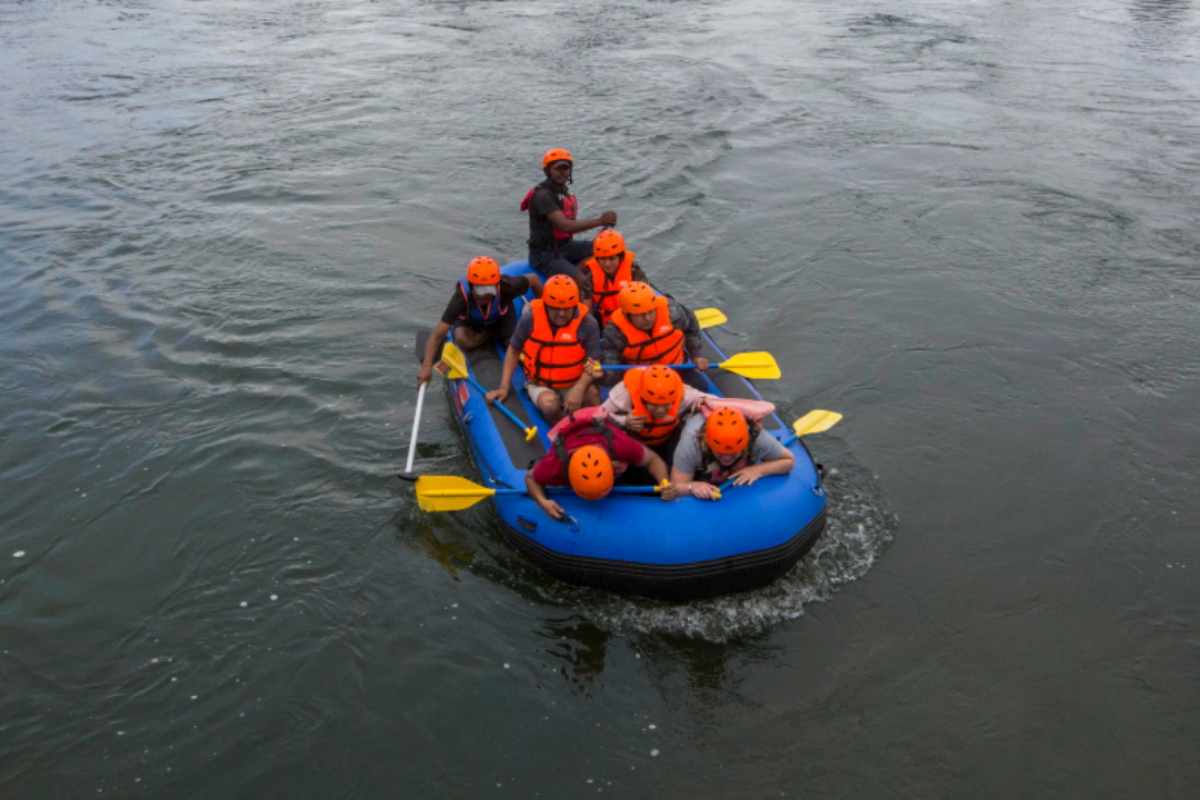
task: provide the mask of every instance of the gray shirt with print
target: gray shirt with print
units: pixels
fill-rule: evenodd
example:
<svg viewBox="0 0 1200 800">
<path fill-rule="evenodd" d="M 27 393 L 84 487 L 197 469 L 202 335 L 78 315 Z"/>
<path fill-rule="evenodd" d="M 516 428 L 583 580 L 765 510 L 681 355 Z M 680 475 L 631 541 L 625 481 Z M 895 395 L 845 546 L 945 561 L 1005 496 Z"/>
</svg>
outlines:
<svg viewBox="0 0 1200 800">
<path fill-rule="evenodd" d="M 694 476 L 704 463 L 700 443 L 705 417 L 701 414 L 695 414 L 685 423 L 672 459 L 672 469 L 676 469 L 690 476 Z M 750 463 L 755 464 L 787 457 L 789 450 L 766 430 L 761 430 L 755 440 L 751 449 Z"/>
</svg>

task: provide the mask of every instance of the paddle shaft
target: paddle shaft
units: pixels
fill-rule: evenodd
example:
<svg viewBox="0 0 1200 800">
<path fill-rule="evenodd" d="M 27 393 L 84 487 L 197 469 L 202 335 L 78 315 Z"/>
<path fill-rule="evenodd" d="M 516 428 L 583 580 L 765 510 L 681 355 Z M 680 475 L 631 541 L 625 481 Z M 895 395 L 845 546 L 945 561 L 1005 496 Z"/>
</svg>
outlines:
<svg viewBox="0 0 1200 800">
<path fill-rule="evenodd" d="M 616 371 L 622 371 L 642 367 L 652 366 L 645 364 L 622 364 L 618 365 L 612 364 L 601 364 L 603 370 Z M 676 370 L 689 369 L 697 369 L 696 365 L 690 361 L 685 363 L 664 365 Z M 718 365 L 709 365 L 712 366 L 720 366 Z"/>
<path fill-rule="evenodd" d="M 523 430 L 529 427 L 523 422 L 510 410 L 502 403 L 493 403 L 492 406 L 498 410 L 514 424 Z M 484 396 L 486 396 L 488 390 L 483 386 L 472 376 L 468 374 L 464 378 L 467 382 Z"/>
<path fill-rule="evenodd" d="M 410 442 L 405 469 L 405 474 L 411 474 L 413 468 L 419 428 L 423 405 L 424 396 L 428 381 L 423 381 L 419 387 Z"/>
<path fill-rule="evenodd" d="M 647 495 L 655 494 L 657 487 L 643 485 L 617 485 L 612 488 L 612 494 Z M 496 488 L 494 491 L 496 495 L 525 495 L 529 493 L 524 488 Z M 549 494 L 563 494 L 572 492 L 569 486 L 549 486 L 542 489 Z"/>
</svg>

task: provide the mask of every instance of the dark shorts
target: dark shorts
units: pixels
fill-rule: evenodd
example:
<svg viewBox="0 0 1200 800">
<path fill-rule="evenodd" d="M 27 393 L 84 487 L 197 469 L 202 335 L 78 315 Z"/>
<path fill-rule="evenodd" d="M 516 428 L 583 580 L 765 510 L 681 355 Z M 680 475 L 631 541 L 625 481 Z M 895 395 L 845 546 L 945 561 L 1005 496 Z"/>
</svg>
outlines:
<svg viewBox="0 0 1200 800">
<path fill-rule="evenodd" d="M 548 278 L 556 274 L 566 274 L 574 280 L 579 281 L 578 264 L 592 255 L 592 244 L 591 240 L 582 241 L 573 239 L 553 250 L 530 251 L 529 256 L 530 265 L 541 272 L 544 276 Z"/>
</svg>

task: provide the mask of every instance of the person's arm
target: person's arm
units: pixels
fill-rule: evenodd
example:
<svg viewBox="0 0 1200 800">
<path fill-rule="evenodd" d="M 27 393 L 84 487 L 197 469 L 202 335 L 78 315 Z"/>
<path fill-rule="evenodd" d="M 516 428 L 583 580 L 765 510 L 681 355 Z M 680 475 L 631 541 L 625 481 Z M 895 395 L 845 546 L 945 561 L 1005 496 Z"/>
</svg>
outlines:
<svg viewBox="0 0 1200 800">
<path fill-rule="evenodd" d="M 603 378 L 604 373 L 599 363 L 601 352 L 601 343 L 598 323 L 593 317 L 588 316 L 581 322 L 578 332 L 580 342 L 584 347 L 587 361 L 578 380 L 567 392 L 564 398 L 564 404 L 568 413 L 572 413 L 581 407 L 588 389 L 595 382 Z"/>
<path fill-rule="evenodd" d="M 700 370 L 706 370 L 709 363 L 707 358 L 699 355 L 703 349 L 703 341 L 701 337 L 701 329 L 695 314 L 678 302 L 671 300 L 671 320 L 673 325 L 684 333 L 685 345 L 688 355 Z"/>
<path fill-rule="evenodd" d="M 718 399 L 720 398 L 716 395 L 701 391 L 685 383 L 683 386 L 683 395 L 680 412 L 684 414 L 689 414 L 695 412 L 698 406 L 705 401 Z"/>
<path fill-rule="evenodd" d="M 630 394 L 623 383 L 618 383 L 611 389 L 607 398 L 601 405 L 609 419 L 619 426 L 630 429 L 628 417 L 632 408 Z"/>
<path fill-rule="evenodd" d="M 671 500 L 678 496 L 679 490 L 670 479 L 667 466 L 664 460 L 650 448 L 643 446 L 643 459 L 637 464 L 649 472 L 655 481 L 656 485 L 661 486 L 660 495 L 663 500 Z"/>
<path fill-rule="evenodd" d="M 431 377 L 434 360 L 446 338 L 450 325 L 443 321 L 439 321 L 435 326 L 427 341 L 425 351 L 418 373 L 418 385 L 428 381 Z"/>
<path fill-rule="evenodd" d="M 546 217 L 554 228 L 572 234 L 581 232 L 605 225 L 616 225 L 617 216 L 615 211 L 605 211 L 598 217 L 572 220 L 568 218 L 559 206 L 558 201 L 554 193 L 543 185 L 536 190 L 531 202 L 531 209 Z"/>
<path fill-rule="evenodd" d="M 502 372 L 501 382 L 498 388 L 487 392 L 485 398 L 490 404 L 496 401 L 505 402 L 511 390 L 511 382 L 518 360 L 518 352 L 511 342 L 506 351 Z"/>
<path fill-rule="evenodd" d="M 570 220 L 561 209 L 556 209 L 546 214 L 547 218 L 555 228 L 573 234 L 604 226 L 615 226 L 617 222 L 617 215 L 615 211 L 609 210 L 604 212 L 598 217 Z"/>
<path fill-rule="evenodd" d="M 700 462 L 700 452 L 697 438 L 699 426 L 703 424 L 703 417 L 695 416 L 685 424 L 674 452 L 670 476 L 672 483 L 680 494 L 687 493 L 700 499 L 719 499 L 719 492 L 716 487 L 706 481 L 695 481 L 694 476 Z"/>
<path fill-rule="evenodd" d="M 562 520 L 565 516 L 565 512 L 558 503 L 548 498 L 541 484 L 533 478 L 533 470 L 527 470 L 525 476 L 525 483 L 528 494 L 547 515 L 557 520 Z"/>
<path fill-rule="evenodd" d="M 625 336 L 615 324 L 609 324 L 604 329 L 601 341 L 601 361 L 605 364 L 620 364 L 623 351 L 627 343 Z"/>
<path fill-rule="evenodd" d="M 751 485 L 763 476 L 787 474 L 794 465 L 794 457 L 790 450 L 785 447 L 767 432 L 761 431 L 755 443 L 754 449 L 762 459 L 759 463 L 753 464 L 744 468 L 733 474 L 733 484 L 738 486 L 743 485 Z"/>
<path fill-rule="evenodd" d="M 688 473 L 673 466 L 670 473 L 670 480 L 678 495 L 689 494 L 699 499 L 720 499 L 719 488 L 705 481 L 695 481 L 693 475 Z"/>
<path fill-rule="evenodd" d="M 535 297 L 540 298 L 543 290 L 543 283 L 537 275 L 531 273 L 531 274 L 524 276 L 529 285 L 532 290 Z"/>
<path fill-rule="evenodd" d="M 585 268 L 581 265 L 579 269 L 579 277 L 577 281 L 579 293 L 580 301 L 587 308 L 590 313 L 593 309 L 593 298 L 594 294 L 592 277 L 590 269 Z"/>
</svg>

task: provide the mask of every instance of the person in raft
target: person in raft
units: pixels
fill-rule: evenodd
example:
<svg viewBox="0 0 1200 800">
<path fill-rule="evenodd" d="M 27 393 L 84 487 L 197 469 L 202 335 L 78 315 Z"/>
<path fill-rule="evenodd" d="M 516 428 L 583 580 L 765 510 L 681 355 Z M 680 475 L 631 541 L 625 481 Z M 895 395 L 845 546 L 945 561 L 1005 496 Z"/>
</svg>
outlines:
<svg viewBox="0 0 1200 800">
<path fill-rule="evenodd" d="M 545 513 L 555 519 L 564 519 L 565 513 L 561 506 L 546 495 L 545 486 L 569 485 L 578 497 L 594 502 L 606 497 L 612 489 L 617 474 L 629 466 L 637 466 L 647 471 L 661 488 L 662 500 L 673 500 L 679 493 L 669 481 L 666 463 L 651 449 L 642 445 L 606 419 L 600 408 L 587 408 L 559 422 L 549 435 L 553 446 L 526 473 L 525 481 L 527 492 Z"/>
<path fill-rule="evenodd" d="M 685 420 L 703 401 L 720 399 L 715 396 L 685 385 L 678 372 L 664 365 L 626 370 L 622 382 L 613 387 L 601 407 L 610 419 L 643 444 L 651 448 L 668 463 L 672 463 L 672 455 Z"/>
<path fill-rule="evenodd" d="M 697 413 L 684 425 L 673 458 L 671 481 L 680 493 L 689 493 L 702 500 L 719 498 L 718 485 L 731 477 L 734 485 L 751 485 L 763 476 L 789 473 L 794 464 L 794 456 L 783 444 L 756 423 L 751 423 L 742 412 L 726 407 L 717 409 L 706 417 Z"/>
<path fill-rule="evenodd" d="M 555 422 L 563 413 L 599 403 L 599 390 L 592 382 L 603 375 L 598 362 L 601 344 L 598 324 L 579 301 L 578 288 L 574 280 L 565 275 L 554 275 L 546 280 L 540 299 L 529 301 L 517 324 L 506 351 L 500 386 L 488 392 L 485 398 L 490 402 L 506 400 L 511 390 L 512 377 L 519 360 L 525 372 L 526 390 L 547 422 Z"/>
<path fill-rule="evenodd" d="M 506 345 L 513 333 L 518 318 L 512 307 L 512 299 L 524 295 L 531 287 L 535 294 L 541 294 L 542 282 L 536 275 L 515 277 L 502 276 L 498 262 L 490 257 L 482 256 L 473 259 L 468 263 L 465 277 L 459 278 L 455 290 L 440 319 L 429 337 L 418 373 L 418 384 L 429 380 L 437 354 L 449 331 L 453 328 L 455 343 L 464 350 L 476 349 L 491 340 Z"/>
<path fill-rule="evenodd" d="M 609 228 L 601 231 L 594 237 L 591 256 L 580 265 L 579 287 L 582 299 L 602 326 L 607 325 L 612 316 L 619 308 L 618 294 L 623 287 L 634 281 L 649 283 L 645 273 L 636 261 L 635 252 L 627 249 L 624 237 L 617 230 Z"/>
<path fill-rule="evenodd" d="M 694 314 L 672 299 L 658 293 L 646 282 L 632 281 L 619 291 L 617 308 L 604 328 L 602 354 L 604 364 L 665 365 L 682 363 L 690 359 L 699 371 L 708 368 L 708 359 L 698 355 L 702 348 L 701 329 Z M 691 375 L 688 381 L 699 388 L 704 385 L 700 377 Z"/>
<path fill-rule="evenodd" d="M 530 265 L 548 277 L 557 274 L 564 274 L 578 281 L 579 275 L 577 265 L 592 254 L 592 241 L 573 241 L 574 234 L 599 227 L 616 225 L 617 212 L 609 210 L 594 218 L 578 219 L 578 198 L 568 190 L 573 178 L 573 156 L 564 148 L 552 148 L 543 155 L 542 164 L 545 181 L 530 189 L 521 202 L 520 209 L 529 213 L 530 235 L 528 240 Z"/>
</svg>

